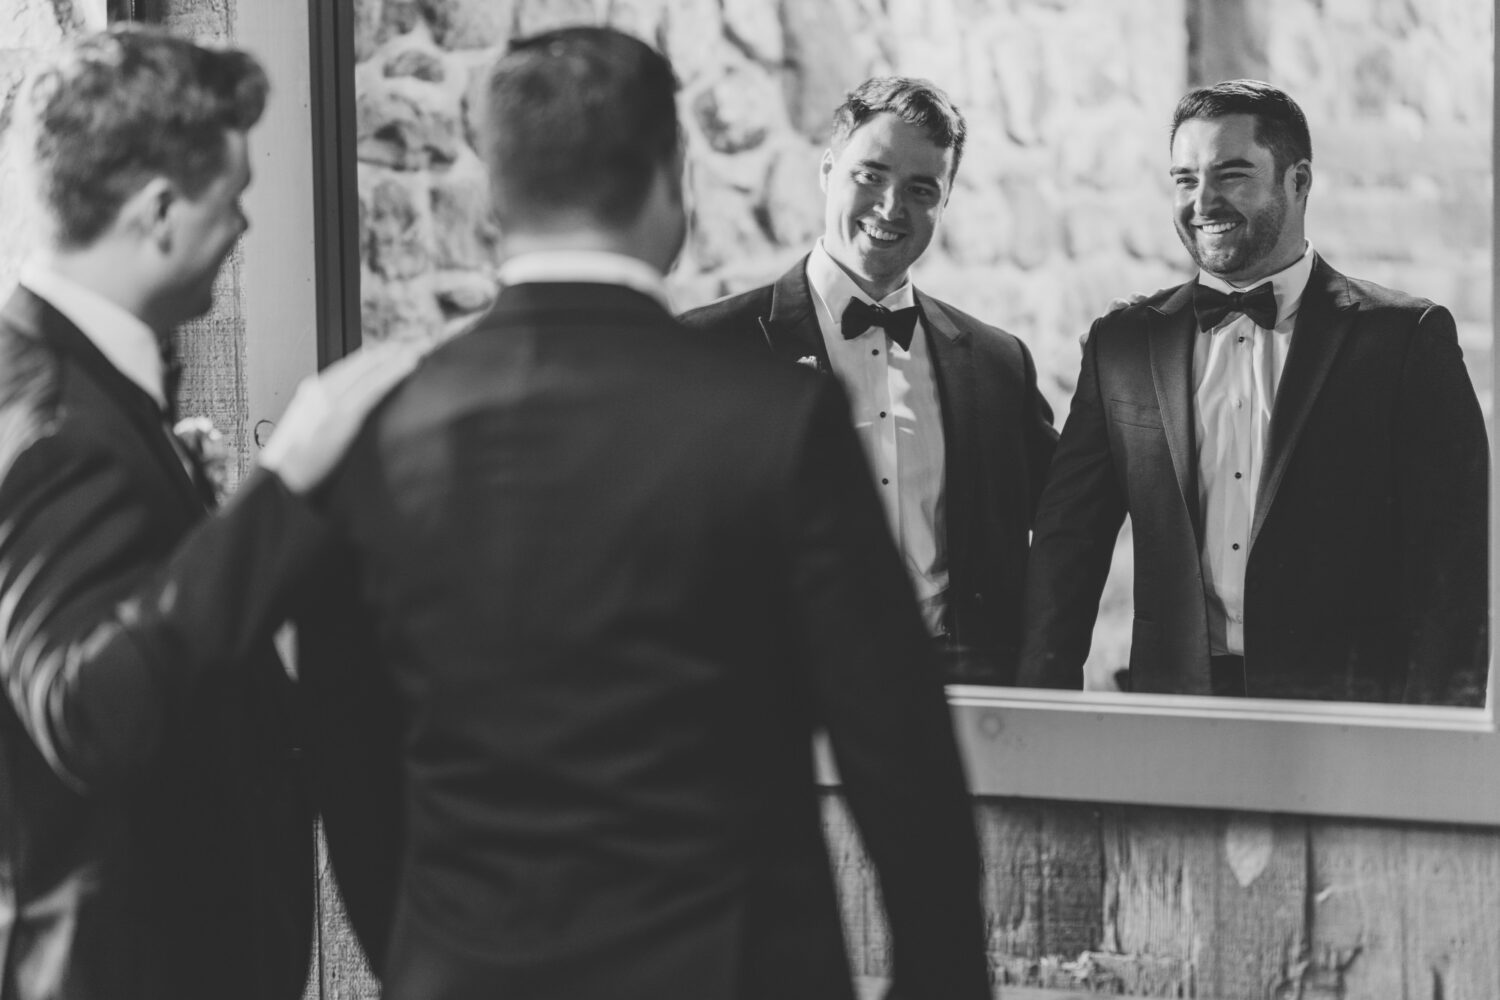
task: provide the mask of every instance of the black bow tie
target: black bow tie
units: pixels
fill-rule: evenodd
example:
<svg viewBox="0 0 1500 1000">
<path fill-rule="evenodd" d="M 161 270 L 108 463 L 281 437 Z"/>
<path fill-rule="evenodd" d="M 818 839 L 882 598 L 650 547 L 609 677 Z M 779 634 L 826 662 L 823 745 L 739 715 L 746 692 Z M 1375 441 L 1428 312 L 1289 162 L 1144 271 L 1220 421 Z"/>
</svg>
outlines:
<svg viewBox="0 0 1500 1000">
<path fill-rule="evenodd" d="M 1230 313 L 1241 313 L 1261 328 L 1269 330 L 1274 328 L 1277 314 L 1277 305 L 1272 283 L 1267 281 L 1246 292 L 1225 293 L 1198 283 L 1195 288 L 1193 303 L 1200 331 L 1208 331 L 1218 326 Z"/>
<path fill-rule="evenodd" d="M 841 329 L 844 339 L 853 339 L 861 335 L 872 326 L 883 328 L 891 340 L 898 344 L 905 350 L 910 350 L 919 309 L 915 306 L 893 311 L 879 305 L 872 305 L 852 297 L 841 316 Z"/>
</svg>

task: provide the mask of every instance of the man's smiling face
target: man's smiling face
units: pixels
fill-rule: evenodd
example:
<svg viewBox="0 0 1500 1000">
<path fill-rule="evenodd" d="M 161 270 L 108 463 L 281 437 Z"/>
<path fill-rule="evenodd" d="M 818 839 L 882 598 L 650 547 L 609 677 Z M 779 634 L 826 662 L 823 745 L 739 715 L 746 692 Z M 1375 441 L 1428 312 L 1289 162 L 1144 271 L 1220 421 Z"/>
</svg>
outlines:
<svg viewBox="0 0 1500 1000">
<path fill-rule="evenodd" d="M 1279 177 L 1272 151 L 1256 139 L 1256 118 L 1245 113 L 1213 118 L 1192 118 L 1181 123 L 1173 140 L 1171 174 L 1175 188 L 1174 219 L 1178 236 L 1201 270 L 1243 287 L 1293 263 L 1304 250 L 1302 220 L 1311 167 L 1304 162 L 1291 166 Z"/>
<path fill-rule="evenodd" d="M 890 112 L 876 114 L 853 131 L 841 149 L 826 151 L 821 165 L 821 184 L 826 195 L 824 248 L 870 297 L 878 301 L 905 282 L 908 270 L 930 244 L 949 194 L 954 151 L 940 147 L 921 128 L 908 124 Z"/>
</svg>

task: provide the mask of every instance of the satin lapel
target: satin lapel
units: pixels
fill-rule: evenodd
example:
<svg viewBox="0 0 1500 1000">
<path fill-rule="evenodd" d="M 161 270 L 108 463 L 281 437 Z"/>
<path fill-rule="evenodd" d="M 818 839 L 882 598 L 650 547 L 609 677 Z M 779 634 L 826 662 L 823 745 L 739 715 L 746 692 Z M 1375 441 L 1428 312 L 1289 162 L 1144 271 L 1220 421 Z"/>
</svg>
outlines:
<svg viewBox="0 0 1500 1000">
<path fill-rule="evenodd" d="M 21 287 L 6 307 L 6 316 L 20 328 L 29 330 L 83 370 L 118 407 L 140 434 L 144 443 L 187 503 L 196 510 L 204 505 L 204 500 L 168 438 L 161 412 L 152 398 L 110 363 L 88 337 L 48 303 Z"/>
<path fill-rule="evenodd" d="M 1150 366 L 1163 426 L 1179 490 L 1190 514 L 1196 532 L 1200 530 L 1196 478 L 1196 452 L 1193 439 L 1192 369 L 1192 352 L 1196 329 L 1195 315 L 1191 307 L 1193 283 L 1189 282 L 1167 299 L 1160 308 L 1147 310 Z"/>
<path fill-rule="evenodd" d="M 1316 398 L 1353 323 L 1358 310 L 1349 292 L 1347 279 L 1317 257 L 1300 305 L 1283 373 L 1277 387 L 1261 478 L 1258 487 L 1250 540 L 1252 550 Z"/>
<path fill-rule="evenodd" d="M 806 275 L 806 260 L 805 256 L 773 285 L 770 313 L 758 320 L 769 347 L 777 358 L 794 363 L 809 356 L 816 358 L 819 372 L 832 373 L 831 365 L 816 314 L 816 309 Z"/>
<path fill-rule="evenodd" d="M 973 524 L 977 508 L 976 488 L 979 456 L 976 438 L 979 421 L 972 336 L 953 324 L 942 307 L 916 289 L 915 297 L 925 332 L 943 420 L 945 466 L 946 550 L 951 580 L 962 586 L 967 579 L 967 561 L 979 534 Z"/>
</svg>

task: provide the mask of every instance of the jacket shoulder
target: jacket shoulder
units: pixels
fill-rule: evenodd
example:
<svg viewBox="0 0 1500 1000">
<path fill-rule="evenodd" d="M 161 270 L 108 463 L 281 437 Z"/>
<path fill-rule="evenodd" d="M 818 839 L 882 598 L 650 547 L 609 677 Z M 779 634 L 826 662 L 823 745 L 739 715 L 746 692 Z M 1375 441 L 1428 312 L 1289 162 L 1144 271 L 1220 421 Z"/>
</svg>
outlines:
<svg viewBox="0 0 1500 1000">
<path fill-rule="evenodd" d="M 757 319 L 770 313 L 773 285 L 765 285 L 748 291 L 728 296 L 682 313 L 676 319 L 686 328 L 696 331 L 728 332 L 754 325 Z"/>
<path fill-rule="evenodd" d="M 1020 338 L 1002 328 L 983 321 L 933 296 L 924 294 L 926 304 L 942 314 L 948 323 L 974 337 L 977 344 L 1021 361 L 1029 358 L 1029 350 Z"/>
<path fill-rule="evenodd" d="M 1375 311 L 1407 312 L 1419 315 L 1437 306 L 1432 300 L 1378 284 L 1372 281 L 1343 276 L 1351 299 L 1358 304 L 1362 312 Z"/>
</svg>

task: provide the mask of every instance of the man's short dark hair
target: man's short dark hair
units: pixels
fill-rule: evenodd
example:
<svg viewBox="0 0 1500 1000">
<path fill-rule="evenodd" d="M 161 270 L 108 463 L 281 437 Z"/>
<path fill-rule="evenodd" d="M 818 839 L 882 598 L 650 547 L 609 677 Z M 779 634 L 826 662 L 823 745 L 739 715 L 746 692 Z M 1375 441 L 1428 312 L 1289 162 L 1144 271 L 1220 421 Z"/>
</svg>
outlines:
<svg viewBox="0 0 1500 1000">
<path fill-rule="evenodd" d="M 1312 159 L 1310 133 L 1304 112 L 1287 93 L 1265 82 L 1241 78 L 1199 88 L 1185 94 L 1175 109 L 1168 146 L 1174 143 L 1179 126 L 1189 119 L 1211 119 L 1237 114 L 1252 115 L 1256 121 L 1256 141 L 1270 150 L 1278 178 L 1284 175 L 1287 168 L 1298 162 Z"/>
<path fill-rule="evenodd" d="M 644 204 L 656 169 L 673 163 L 681 144 L 675 101 L 677 80 L 667 59 L 643 42 L 612 28 L 568 27 L 514 41 L 490 73 L 484 149 L 492 174 L 495 215 L 502 225 L 543 223 L 550 216 L 582 211 L 604 226 L 619 226 L 635 220 Z"/>
<path fill-rule="evenodd" d="M 226 131 L 248 131 L 261 117 L 269 88 L 265 73 L 255 58 L 240 50 L 205 48 L 150 26 L 121 26 L 80 39 L 33 79 L 28 106 L 33 134 L 33 158 L 41 199 L 56 225 L 56 241 L 63 247 L 87 247 L 114 221 L 122 205 L 153 177 L 164 176 L 194 197 L 224 171 L 227 161 Z"/>
<path fill-rule="evenodd" d="M 889 76 L 868 79 L 850 92 L 834 113 L 831 146 L 835 152 L 840 151 L 854 131 L 871 118 L 882 113 L 891 113 L 904 122 L 921 129 L 939 148 L 953 150 L 953 162 L 950 179 L 955 176 L 962 156 L 967 133 L 966 123 L 960 111 L 940 88 L 925 79 L 907 77 Z"/>
</svg>

